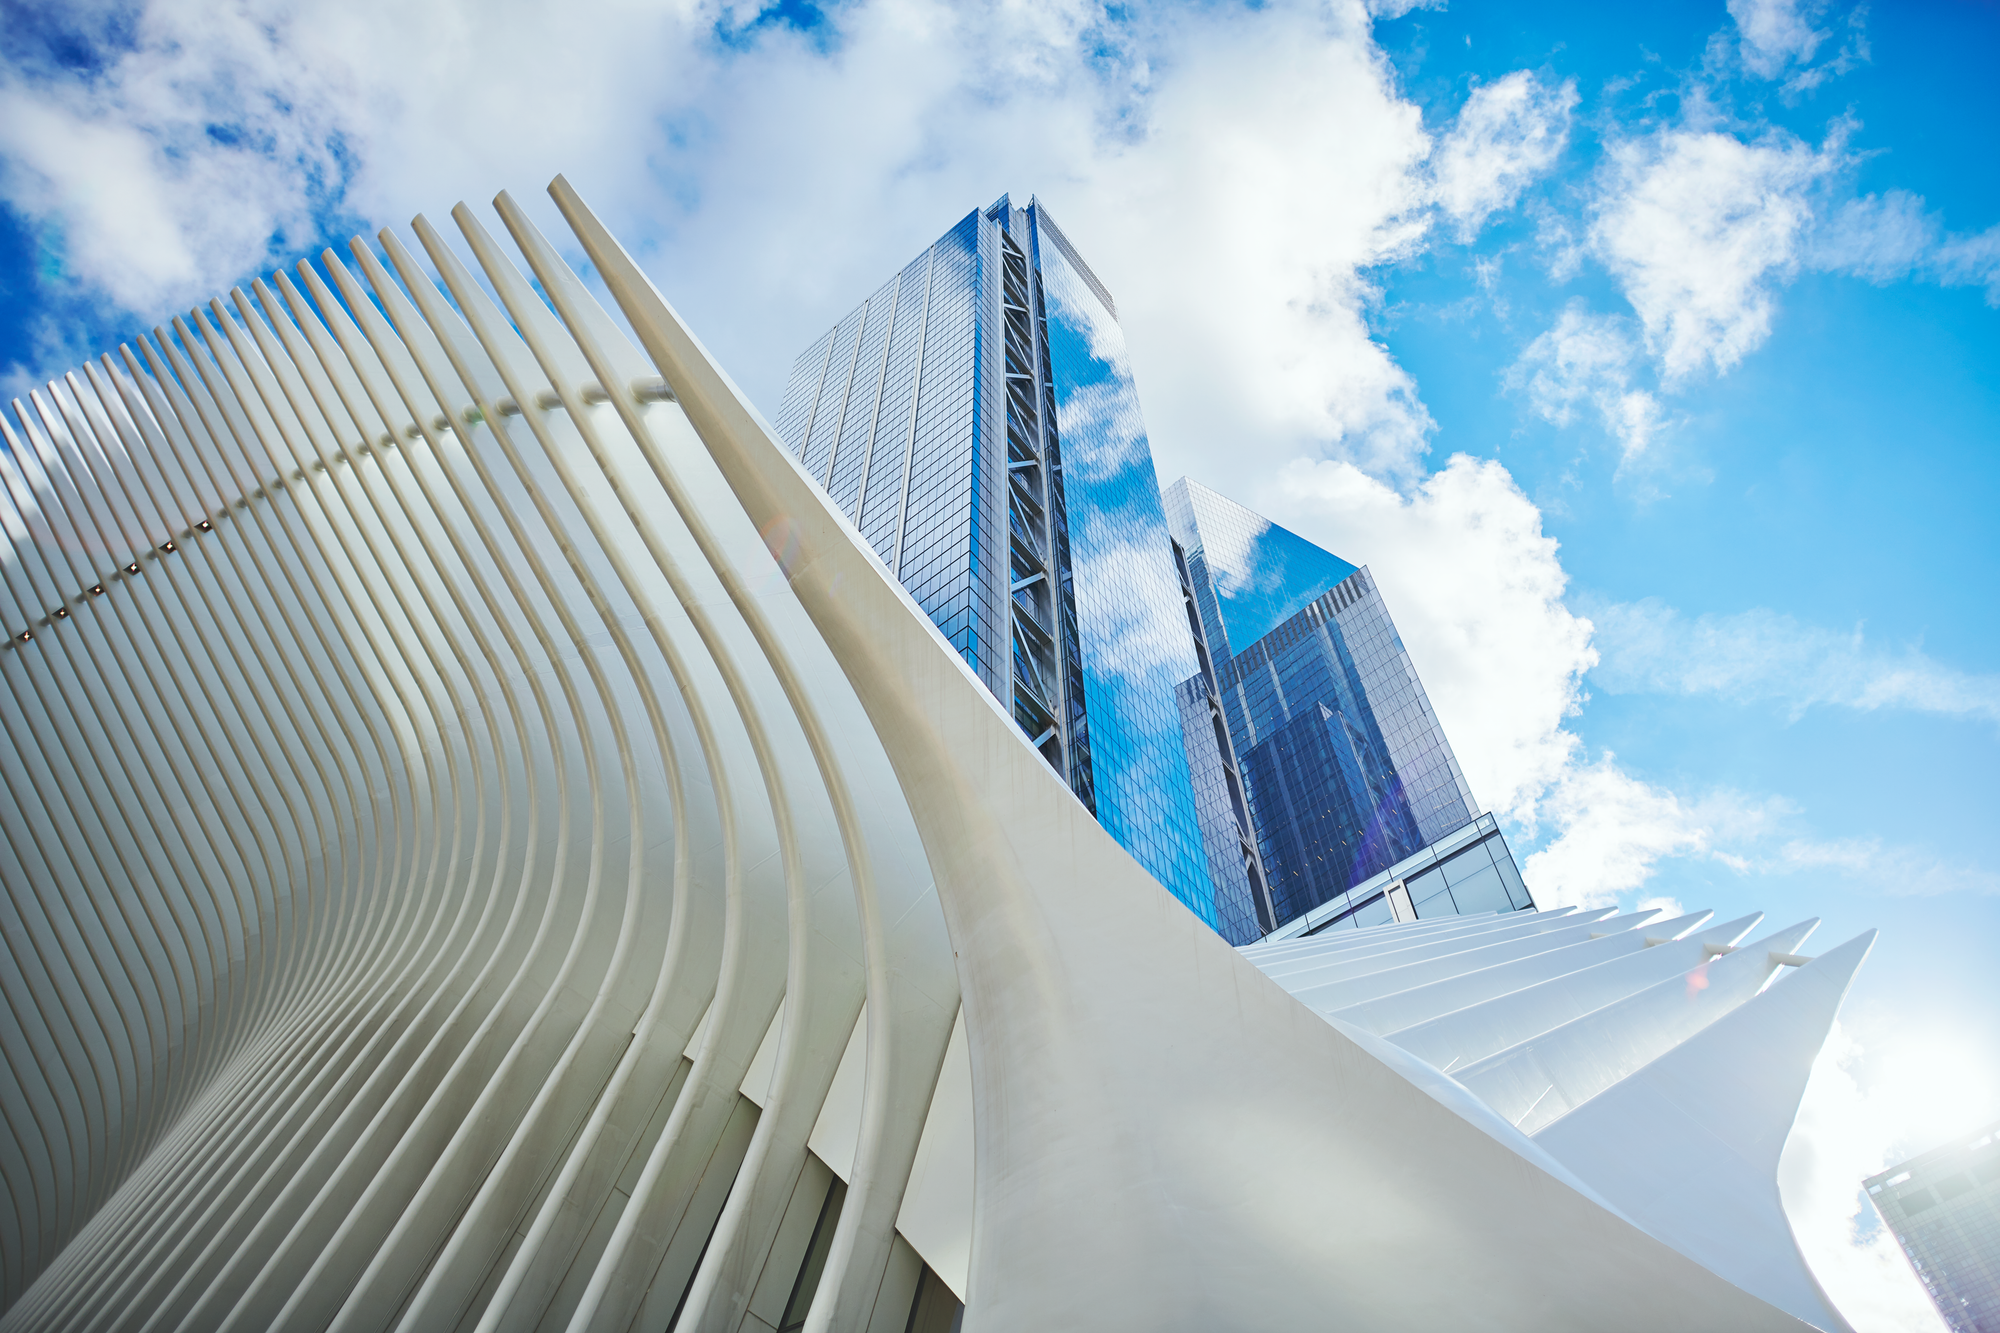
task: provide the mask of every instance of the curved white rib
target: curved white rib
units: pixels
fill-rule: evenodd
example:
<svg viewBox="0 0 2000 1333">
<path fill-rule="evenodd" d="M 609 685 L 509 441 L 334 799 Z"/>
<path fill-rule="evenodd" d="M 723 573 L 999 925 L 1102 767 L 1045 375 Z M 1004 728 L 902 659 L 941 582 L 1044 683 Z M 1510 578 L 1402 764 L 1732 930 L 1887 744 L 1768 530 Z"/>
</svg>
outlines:
<svg viewBox="0 0 2000 1333">
<path fill-rule="evenodd" d="M 929 1330 L 941 1281 L 977 1328 L 1497 1324 L 1795 1328 L 1658 1208 L 1589 1190 L 1592 1109 L 1671 1073 L 1637 1067 L 1721 1026 L 1708 1014 L 1780 1012 L 1756 997 L 1792 934 L 1708 964 L 1701 1022 L 1662 1007 L 1671 986 L 1754 925 L 1592 912 L 1426 923 L 1234 952 L 1175 904 L 1089 817 L 562 181 L 551 190 L 639 343 L 634 345 L 506 195 L 495 202 L 506 240 L 459 206 L 463 251 L 427 223 L 234 292 L 15 405 L 0 463 L 6 706 L 0 713 L 0 1292 L 6 1329 L 750 1329 Z M 1534 1079 L 1565 1087 L 1556 1157 L 1507 1127 Z M 1615 1070 L 1586 1054 L 1615 1025 L 1647 1030 Z M 1419 1068 L 1369 1032 L 1456 1069 L 1493 1107 Z M 1753 1059 L 1759 1027 L 1701 1039 Z M 1743 1114 L 1790 1116 L 1780 1087 Z M 1788 1020 L 1808 1037 L 1826 998 Z"/>
</svg>

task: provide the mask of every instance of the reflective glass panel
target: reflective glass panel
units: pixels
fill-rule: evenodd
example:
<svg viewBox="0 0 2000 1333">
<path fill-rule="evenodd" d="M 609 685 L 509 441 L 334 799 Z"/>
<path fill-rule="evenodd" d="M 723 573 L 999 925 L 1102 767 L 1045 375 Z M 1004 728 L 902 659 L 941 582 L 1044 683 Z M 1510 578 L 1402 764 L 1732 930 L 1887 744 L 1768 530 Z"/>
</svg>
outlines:
<svg viewBox="0 0 2000 1333">
<path fill-rule="evenodd" d="M 1212 925 L 1217 921 L 1215 894 L 1202 841 L 1175 688 L 1198 670 L 1187 627 L 1161 498 L 1121 328 L 1048 227 L 1035 236 L 1046 324 L 1046 346 L 1060 436 L 1062 492 L 1065 500 L 1098 819 L 1161 883 Z"/>
</svg>

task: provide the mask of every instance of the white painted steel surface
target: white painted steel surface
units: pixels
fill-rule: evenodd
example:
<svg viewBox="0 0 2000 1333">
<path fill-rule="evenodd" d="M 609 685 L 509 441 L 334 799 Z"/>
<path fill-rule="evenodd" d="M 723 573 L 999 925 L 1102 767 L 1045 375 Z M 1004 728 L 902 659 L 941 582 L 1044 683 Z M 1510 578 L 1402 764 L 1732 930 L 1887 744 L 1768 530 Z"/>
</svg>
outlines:
<svg viewBox="0 0 2000 1333">
<path fill-rule="evenodd" d="M 511 249 L 460 205 L 455 243 L 425 222 L 233 293 L 16 404 L 0 458 L 6 706 L 0 718 L 0 991 L 0 1271 L 7 1329 L 776 1329 L 904 1330 L 925 1264 L 968 1303 L 967 1329 L 1308 1327 L 1787 1328 L 1838 1321 L 1807 1299 L 1768 1185 L 1803 1075 L 1866 942 L 1769 986 L 1802 935 L 1710 957 L 1745 933 L 1653 946 L 1646 914 L 1554 913 L 1401 925 L 1233 951 L 1158 886 L 1097 826 L 564 182 L 551 191 L 638 343 L 634 345 L 506 195 L 495 201 Z M 1681 1167 L 1750 1198 L 1737 1259 L 1689 1221 Z M 1654 1176 L 1605 1154 L 1642 1120 L 1657 1138 Z M 1684 1051 L 1742 1094 L 1689 1106 Z"/>
<path fill-rule="evenodd" d="M 1849 984 L 1874 941 L 1872 931 L 1815 960 L 1795 953 L 1818 923 L 1810 919 L 1737 948 L 1762 914 L 1711 926 L 1706 910 L 1660 922 L 1658 910 L 1618 916 L 1537 914 L 1553 928 L 1524 932 L 1520 913 L 1309 936 L 1243 950 L 1268 974 L 1346 1034 L 1422 1060 L 1412 1081 L 1447 1073 L 1450 1096 L 1466 1096 L 1545 1150 L 1609 1207 L 1738 1285 L 1821 1329 L 1846 1329 L 1799 1254 L 1778 1194 L 1776 1169 L 1810 1071 Z"/>
</svg>

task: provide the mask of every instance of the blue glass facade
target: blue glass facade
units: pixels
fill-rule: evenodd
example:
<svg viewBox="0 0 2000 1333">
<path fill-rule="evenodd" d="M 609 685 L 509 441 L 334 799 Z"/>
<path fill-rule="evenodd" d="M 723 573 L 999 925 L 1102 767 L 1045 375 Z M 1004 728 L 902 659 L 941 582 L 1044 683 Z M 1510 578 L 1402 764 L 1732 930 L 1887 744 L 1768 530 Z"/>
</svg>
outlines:
<svg viewBox="0 0 2000 1333">
<path fill-rule="evenodd" d="M 1534 904 L 1492 815 L 1486 814 L 1291 920 L 1274 933 L 1276 939 L 1418 919 L 1526 909 Z"/>
<path fill-rule="evenodd" d="M 991 565 L 992 532 L 974 519 L 991 484 L 992 460 L 981 453 L 986 437 L 976 426 L 980 407 L 982 262 L 978 216 L 966 218 L 799 357 L 776 426 L 800 460 L 857 526 L 954 646 L 986 677 L 1005 634 L 980 586 Z"/>
<path fill-rule="evenodd" d="M 1185 576 L 1190 614 L 1200 633 L 1203 671 L 1180 686 L 1183 716 L 1190 719 L 1200 693 L 1226 726 L 1227 744 L 1217 744 L 1223 773 L 1241 792 L 1248 819 L 1207 818 L 1201 825 L 1212 865 L 1239 860 L 1261 925 L 1266 932 L 1329 904 L 1345 904 L 1358 914 L 1391 912 L 1384 873 L 1474 822 L 1479 812 L 1370 574 L 1185 478 L 1168 489 L 1166 502 Z M 1445 911 L 1509 910 L 1530 903 L 1504 842 L 1493 830 L 1497 854 L 1460 852 L 1452 864 L 1470 876 L 1476 860 L 1484 878 L 1456 895 L 1442 869 L 1420 885 L 1426 900 L 1402 905 L 1419 916 Z M 1373 893 L 1349 896 L 1379 878 Z"/>
<path fill-rule="evenodd" d="M 959 223 L 798 357 L 775 425 L 781 436 L 1096 817 L 1157 879 L 1205 920 L 1222 928 L 1248 910 L 1248 900 L 1212 880 L 1186 727 L 1174 690 L 1201 667 L 1186 616 L 1166 517 L 1112 297 L 1037 203 L 1020 210 L 1004 198 Z M 1198 749 L 1193 756 L 1212 805 L 1220 760 Z"/>
</svg>

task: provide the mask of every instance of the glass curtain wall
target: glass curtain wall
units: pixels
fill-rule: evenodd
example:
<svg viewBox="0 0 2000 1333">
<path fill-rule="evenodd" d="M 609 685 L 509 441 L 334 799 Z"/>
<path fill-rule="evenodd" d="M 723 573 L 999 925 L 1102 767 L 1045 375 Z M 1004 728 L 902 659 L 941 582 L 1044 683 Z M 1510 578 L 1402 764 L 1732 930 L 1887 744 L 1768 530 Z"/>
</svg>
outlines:
<svg viewBox="0 0 2000 1333">
<path fill-rule="evenodd" d="M 1216 765 L 1191 762 L 1175 687 L 1197 670 L 1162 501 L 1113 299 L 1037 202 L 1016 209 L 1006 197 L 971 214 L 807 348 L 797 361 L 775 426 L 780 436 L 1014 717 L 1023 732 L 1113 836 L 1164 885 L 1212 926 L 1248 912 L 1242 893 L 1214 882 L 1197 812 L 1196 770 L 1213 783 Z"/>
</svg>

